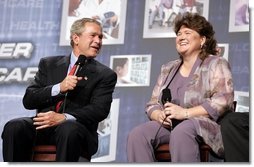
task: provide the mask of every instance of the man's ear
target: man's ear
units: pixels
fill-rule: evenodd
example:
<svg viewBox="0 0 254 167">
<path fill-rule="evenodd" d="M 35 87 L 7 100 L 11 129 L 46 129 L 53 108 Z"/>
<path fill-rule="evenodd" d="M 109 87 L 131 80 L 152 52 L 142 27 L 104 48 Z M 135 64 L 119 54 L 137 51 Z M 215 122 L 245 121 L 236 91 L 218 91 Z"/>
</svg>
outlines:
<svg viewBox="0 0 254 167">
<path fill-rule="evenodd" d="M 76 34 L 75 33 L 72 37 L 72 39 L 75 45 L 78 45 L 79 41 L 79 36 Z"/>
</svg>

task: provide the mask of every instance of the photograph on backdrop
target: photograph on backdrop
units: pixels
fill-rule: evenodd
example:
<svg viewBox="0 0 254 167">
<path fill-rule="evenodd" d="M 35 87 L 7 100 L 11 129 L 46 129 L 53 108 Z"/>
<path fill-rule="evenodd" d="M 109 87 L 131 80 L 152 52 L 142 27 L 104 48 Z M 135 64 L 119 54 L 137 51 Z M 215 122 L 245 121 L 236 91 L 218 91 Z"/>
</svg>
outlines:
<svg viewBox="0 0 254 167">
<path fill-rule="evenodd" d="M 142 86 L 149 86 L 150 84 L 150 77 L 151 59 L 151 55 L 112 55 L 110 59 L 110 66 L 117 74 L 117 82 L 116 87 L 123 87 Z"/>
<path fill-rule="evenodd" d="M 229 28 L 229 32 L 240 32 L 249 31 L 249 20 L 250 16 L 249 11 L 249 0 L 230 0 L 230 7 Z"/>
<path fill-rule="evenodd" d="M 237 101 L 236 110 L 236 112 L 249 112 L 250 100 L 249 96 L 249 92 L 237 91 L 235 91 L 235 101 Z"/>
<path fill-rule="evenodd" d="M 107 118 L 101 122 L 99 123 L 98 127 L 97 132 L 99 136 L 99 144 L 98 151 L 92 157 L 91 162 L 110 162 L 115 160 L 116 158 L 117 137 L 118 122 L 120 99 L 113 99 L 111 106 L 110 112 Z"/>
<path fill-rule="evenodd" d="M 208 19 L 209 7 L 209 0 L 146 0 L 145 7 L 145 14 L 143 32 L 143 38 L 162 38 L 175 37 L 175 34 L 172 28 L 173 28 L 173 22 L 176 16 L 176 15 L 181 14 L 185 12 L 198 13 L 202 15 L 206 18 Z"/>
<path fill-rule="evenodd" d="M 228 43 L 218 43 L 218 50 L 219 50 L 218 54 L 223 57 L 227 60 L 228 60 L 228 47 L 229 49 Z"/>
<path fill-rule="evenodd" d="M 62 13 L 61 26 L 60 45 L 63 46 L 69 45 L 69 33 L 70 27 L 75 20 L 79 19 L 84 17 L 97 19 L 102 25 L 103 29 L 103 44 L 107 45 L 112 44 L 123 44 L 124 42 L 125 23 L 127 0 L 64 0 L 63 2 Z"/>
</svg>

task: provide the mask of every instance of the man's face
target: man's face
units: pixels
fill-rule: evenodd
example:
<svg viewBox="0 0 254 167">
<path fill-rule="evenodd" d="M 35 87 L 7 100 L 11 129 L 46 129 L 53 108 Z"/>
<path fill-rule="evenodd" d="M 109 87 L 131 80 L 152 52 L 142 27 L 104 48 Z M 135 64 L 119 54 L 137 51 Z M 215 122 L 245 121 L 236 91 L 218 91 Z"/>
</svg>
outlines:
<svg viewBox="0 0 254 167">
<path fill-rule="evenodd" d="M 102 30 L 100 26 L 94 23 L 86 23 L 84 32 L 79 36 L 76 35 L 73 37 L 75 42 L 74 48 L 74 52 L 79 55 L 82 54 L 86 56 L 87 57 L 92 58 L 96 57 L 100 50 L 102 45 L 102 40 L 103 36 L 102 34 Z"/>
</svg>

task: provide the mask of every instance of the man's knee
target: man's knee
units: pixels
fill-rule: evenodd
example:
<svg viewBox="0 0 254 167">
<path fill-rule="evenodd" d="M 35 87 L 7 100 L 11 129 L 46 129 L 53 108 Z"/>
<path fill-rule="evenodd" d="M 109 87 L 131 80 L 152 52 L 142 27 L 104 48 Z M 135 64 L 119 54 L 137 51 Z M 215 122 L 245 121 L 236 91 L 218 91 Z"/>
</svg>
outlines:
<svg viewBox="0 0 254 167">
<path fill-rule="evenodd" d="M 78 128 L 80 128 L 77 123 L 76 121 L 66 121 L 56 127 L 56 136 L 61 137 L 67 138 L 71 136 L 78 136 L 80 129 Z"/>
<path fill-rule="evenodd" d="M 233 113 L 229 113 L 222 119 L 221 124 L 221 128 L 222 130 L 226 130 L 230 127 L 234 126 L 238 126 L 240 120 L 239 118 L 241 117 L 239 117 L 241 113 L 231 112 Z"/>
<path fill-rule="evenodd" d="M 32 121 L 27 118 L 15 118 L 17 119 L 13 119 L 7 122 L 4 127 L 2 135 L 3 138 L 6 135 L 14 134 L 19 135 L 19 133 L 22 133 L 22 131 L 30 129 L 29 128 L 29 126 L 32 126 Z"/>
</svg>

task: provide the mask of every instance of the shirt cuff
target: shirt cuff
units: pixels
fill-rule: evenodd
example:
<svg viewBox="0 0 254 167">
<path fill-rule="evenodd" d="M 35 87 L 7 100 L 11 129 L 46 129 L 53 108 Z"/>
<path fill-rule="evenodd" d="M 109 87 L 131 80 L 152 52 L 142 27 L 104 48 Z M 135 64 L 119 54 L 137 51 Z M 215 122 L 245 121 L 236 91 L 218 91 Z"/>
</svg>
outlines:
<svg viewBox="0 0 254 167">
<path fill-rule="evenodd" d="M 53 96 L 57 96 L 60 92 L 60 84 L 61 83 L 57 84 L 52 87 L 51 94 Z"/>
<path fill-rule="evenodd" d="M 65 113 L 64 113 L 66 120 L 75 120 L 77 119 L 73 116 L 69 114 Z"/>
</svg>

